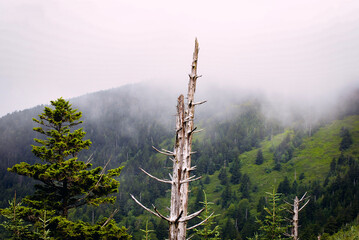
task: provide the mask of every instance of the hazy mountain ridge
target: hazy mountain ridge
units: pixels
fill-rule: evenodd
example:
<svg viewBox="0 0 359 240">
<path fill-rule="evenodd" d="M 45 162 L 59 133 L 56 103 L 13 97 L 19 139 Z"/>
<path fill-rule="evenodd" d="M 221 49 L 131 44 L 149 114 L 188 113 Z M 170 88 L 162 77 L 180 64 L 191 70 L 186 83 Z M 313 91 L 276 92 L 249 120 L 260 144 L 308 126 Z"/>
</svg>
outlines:
<svg viewBox="0 0 359 240">
<path fill-rule="evenodd" d="M 200 182 L 194 184 L 191 200 L 192 206 L 197 201 L 196 195 L 203 186 L 211 199 L 215 202 L 217 211 L 222 211 L 232 206 L 233 210 L 238 207 L 236 203 L 246 200 L 253 218 L 256 212 L 257 201 L 272 182 L 279 184 L 286 175 L 292 183 L 294 174 L 294 165 L 300 164 L 300 159 L 312 154 L 311 144 L 317 142 L 320 146 L 323 132 L 330 136 L 334 135 L 329 125 L 337 116 L 339 125 L 349 128 L 355 143 L 358 143 L 359 134 L 352 132 L 356 125 L 356 117 L 345 118 L 349 115 L 358 114 L 358 92 L 354 91 L 347 95 L 348 100 L 342 99 L 339 110 L 335 109 L 329 118 L 317 116 L 316 122 L 291 108 L 291 116 L 284 121 L 279 113 L 270 111 L 274 109 L 286 109 L 269 104 L 263 97 L 250 94 L 238 96 L 231 91 L 212 90 L 200 91 L 198 99 L 202 100 L 201 96 L 207 96 L 208 103 L 196 109 L 196 124 L 206 129 L 194 138 L 194 149 L 198 152 L 193 158 L 193 162 L 198 168 L 196 175 L 209 176 L 210 183 Z M 170 163 L 165 157 L 159 155 L 152 149 L 152 145 L 172 149 L 173 145 L 176 97 L 176 91 L 161 88 L 144 84 L 136 84 L 90 94 L 70 100 L 74 107 L 83 112 L 82 126 L 93 143 L 90 149 L 81 154 L 80 158 L 84 160 L 94 153 L 93 165 L 103 165 L 111 158 L 110 167 L 125 165 L 121 178 L 120 192 L 117 204 L 121 210 L 114 218 L 129 228 L 136 235 L 144 218 L 142 210 L 129 199 L 129 193 L 140 196 L 143 203 L 149 206 L 157 199 L 165 210 L 167 185 L 157 183 L 140 172 L 138 168 L 142 167 L 157 176 L 167 176 Z M 39 137 L 31 128 L 35 126 L 31 119 L 44 110 L 42 105 L 31 109 L 6 115 L 0 119 L 0 160 L 1 168 L 0 172 L 3 206 L 16 189 L 21 197 L 27 191 L 24 187 L 29 183 L 25 179 L 6 172 L 6 168 L 22 161 L 35 162 L 30 149 L 34 137 Z M 340 137 L 338 126 L 335 131 L 335 144 L 328 149 L 335 148 L 334 153 L 329 153 L 325 161 L 318 164 L 323 164 L 323 173 L 318 179 L 306 170 L 297 169 L 297 177 L 305 171 L 305 178 L 299 192 L 306 188 L 312 189 L 313 180 L 324 183 L 331 158 L 338 158 Z M 71 217 L 89 220 L 91 209 L 84 208 L 72 213 Z M 254 164 L 256 154 L 259 148 L 263 148 L 264 164 L 259 166 Z M 244 225 L 252 221 L 242 221 L 237 230 L 244 236 L 251 233 L 254 225 L 243 230 Z M 261 176 L 271 178 L 266 186 L 260 186 L 255 173 L 262 172 Z M 236 219 L 237 214 L 224 212 L 224 216 L 219 223 L 224 228 L 227 219 Z M 108 215 L 111 209 L 96 210 L 95 218 Z M 158 220 L 150 220 L 157 230 L 161 224 Z M 358 157 L 354 145 L 350 149 L 351 156 Z M 232 178 L 239 165 L 241 173 L 236 179 Z M 277 160 L 282 170 L 275 170 Z M 232 192 L 231 196 L 225 196 L 226 189 Z M 288 144 L 281 143 L 290 135 Z M 328 185 L 334 175 L 329 178 Z M 158 240 L 161 233 L 157 232 Z M 282 144 L 284 149 L 278 148 Z M 315 159 L 311 163 L 317 164 Z M 287 146 L 293 146 L 292 150 Z M 247 184 L 242 183 L 248 180 Z"/>
</svg>

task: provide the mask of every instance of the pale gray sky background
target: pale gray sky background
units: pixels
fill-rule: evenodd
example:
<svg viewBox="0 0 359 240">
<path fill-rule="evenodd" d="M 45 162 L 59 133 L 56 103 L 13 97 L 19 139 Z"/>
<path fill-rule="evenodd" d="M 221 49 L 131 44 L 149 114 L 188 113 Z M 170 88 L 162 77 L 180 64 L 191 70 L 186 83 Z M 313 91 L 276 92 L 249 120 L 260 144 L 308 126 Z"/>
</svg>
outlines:
<svg viewBox="0 0 359 240">
<path fill-rule="evenodd" d="M 129 83 L 155 80 L 186 84 L 193 50 L 194 38 L 198 37 L 200 45 L 199 72 L 205 76 L 200 81 L 215 82 L 223 86 L 227 84 L 240 88 L 261 89 L 273 93 L 291 96 L 302 96 L 304 91 L 307 96 L 328 97 L 339 89 L 351 84 L 358 85 L 359 81 L 359 0 L 302 0 L 298 1 L 278 0 L 254 0 L 218 1 L 200 0 L 164 1 L 75 0 L 0 0 L 0 115 L 46 103 L 59 97 L 69 98 L 100 90 L 117 87 Z"/>
</svg>

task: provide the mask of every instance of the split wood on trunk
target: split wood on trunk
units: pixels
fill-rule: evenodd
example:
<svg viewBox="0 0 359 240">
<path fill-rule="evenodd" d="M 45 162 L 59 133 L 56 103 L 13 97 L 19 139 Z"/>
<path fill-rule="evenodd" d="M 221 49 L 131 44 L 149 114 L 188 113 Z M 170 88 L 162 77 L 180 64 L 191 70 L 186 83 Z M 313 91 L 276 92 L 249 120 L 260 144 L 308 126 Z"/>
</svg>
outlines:
<svg viewBox="0 0 359 240">
<path fill-rule="evenodd" d="M 194 120 L 195 106 L 207 102 L 205 101 L 194 103 L 194 96 L 196 88 L 196 82 L 199 77 L 197 74 L 197 64 L 199 48 L 197 38 L 195 41 L 195 46 L 189 79 L 187 99 L 187 104 L 184 103 L 184 98 L 183 94 L 178 97 L 176 121 L 176 134 L 174 148 L 174 152 L 163 149 L 160 150 L 154 147 L 153 148 L 160 153 L 170 157 L 173 162 L 173 171 L 169 180 L 165 179 L 160 179 L 148 173 L 141 168 L 141 169 L 145 174 L 158 181 L 171 184 L 171 199 L 170 214 L 166 217 L 159 212 L 155 206 L 153 211 L 142 204 L 131 194 L 133 200 L 146 210 L 155 215 L 165 220 L 169 223 L 169 240 L 182 240 L 186 239 L 186 231 L 198 226 L 206 221 L 208 218 L 201 222 L 200 224 L 187 228 L 187 222 L 200 214 L 204 209 L 188 215 L 188 201 L 189 183 L 196 180 L 200 179 L 200 177 L 190 176 L 191 171 L 195 170 L 195 166 L 191 167 L 192 143 L 192 138 L 194 133 L 198 132 L 194 126 Z"/>
</svg>

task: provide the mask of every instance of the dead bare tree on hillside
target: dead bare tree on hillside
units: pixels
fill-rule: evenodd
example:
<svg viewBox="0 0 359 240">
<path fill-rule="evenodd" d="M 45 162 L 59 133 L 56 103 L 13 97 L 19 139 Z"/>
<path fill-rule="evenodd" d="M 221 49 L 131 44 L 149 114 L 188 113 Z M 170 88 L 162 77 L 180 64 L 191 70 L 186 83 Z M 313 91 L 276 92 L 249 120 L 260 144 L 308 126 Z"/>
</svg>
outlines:
<svg viewBox="0 0 359 240">
<path fill-rule="evenodd" d="M 309 203 L 310 199 L 307 198 L 309 197 L 305 197 L 307 193 L 305 193 L 300 199 L 296 196 L 294 200 L 294 203 L 292 204 L 286 202 L 286 204 L 287 204 L 293 207 L 293 208 L 294 209 L 289 211 L 293 214 L 293 217 L 291 221 L 293 225 L 291 234 L 286 235 L 293 238 L 293 240 L 297 240 L 299 239 L 298 237 L 299 219 L 299 212 Z M 304 201 L 306 200 L 306 202 L 300 208 L 300 203 Z"/>
<path fill-rule="evenodd" d="M 142 171 L 150 177 L 160 182 L 171 184 L 171 200 L 170 213 L 167 217 L 162 214 L 154 206 L 154 211 L 146 207 L 142 204 L 132 195 L 133 200 L 146 210 L 155 215 L 165 220 L 169 223 L 169 240 L 182 240 L 186 239 L 186 231 L 198 226 L 206 220 L 194 226 L 187 228 L 187 222 L 200 214 L 204 209 L 188 215 L 188 201 L 189 183 L 196 180 L 200 179 L 200 177 L 190 176 L 190 173 L 195 170 L 195 166 L 191 167 L 192 143 L 192 138 L 194 133 L 198 132 L 194 126 L 194 120 L 195 106 L 203 103 L 207 101 L 197 102 L 194 101 L 194 96 L 196 88 L 196 82 L 199 77 L 197 74 L 197 64 L 199 48 L 197 39 L 196 39 L 191 68 L 191 72 L 189 75 L 189 80 L 187 98 L 187 104 L 184 103 L 184 98 L 183 94 L 178 97 L 176 121 L 176 132 L 174 148 L 173 152 L 165 149 L 160 150 L 154 147 L 153 148 L 160 153 L 170 157 L 173 162 L 173 169 L 172 176 L 170 173 L 170 179 L 160 179 L 148 173 L 141 168 Z"/>
</svg>

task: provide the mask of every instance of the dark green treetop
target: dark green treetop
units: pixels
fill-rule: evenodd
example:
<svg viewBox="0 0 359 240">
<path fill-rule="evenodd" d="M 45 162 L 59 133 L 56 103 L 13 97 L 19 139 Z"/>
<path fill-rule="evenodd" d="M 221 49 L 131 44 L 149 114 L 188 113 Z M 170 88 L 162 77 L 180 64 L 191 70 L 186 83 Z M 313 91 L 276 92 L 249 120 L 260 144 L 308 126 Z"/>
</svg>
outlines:
<svg viewBox="0 0 359 240">
<path fill-rule="evenodd" d="M 342 128 L 340 132 L 340 136 L 342 137 L 342 142 L 341 140 L 339 150 L 342 151 L 346 150 L 347 149 L 353 144 L 353 140 L 351 135 L 348 129 L 344 128 Z"/>
<path fill-rule="evenodd" d="M 104 203 L 114 203 L 115 197 L 109 195 L 118 191 L 119 182 L 113 178 L 120 175 L 122 167 L 106 171 L 101 167 L 90 169 L 92 165 L 91 163 L 78 160 L 78 153 L 84 149 L 88 149 L 91 144 L 91 140 L 83 140 L 86 133 L 81 128 L 71 131 L 72 128 L 82 123 L 79 119 L 83 115 L 75 109 L 72 109 L 71 104 L 60 97 L 55 101 L 51 101 L 52 108 L 46 106 L 43 113 L 39 115 L 39 119 L 32 119 L 41 126 L 34 128 L 34 131 L 38 132 L 46 136 L 46 139 L 34 139 L 41 146 L 33 146 L 32 152 L 44 162 L 43 164 L 37 163 L 31 165 L 24 162 L 15 165 L 7 170 L 18 174 L 28 176 L 43 183 L 35 186 L 36 190 L 33 195 L 25 197 L 22 201 L 29 207 L 35 209 L 55 210 L 56 214 L 67 218 L 69 209 L 75 208 L 87 204 L 98 205 Z"/>
<path fill-rule="evenodd" d="M 82 113 L 77 111 L 77 109 L 72 109 L 70 103 L 61 98 L 55 101 L 51 101 L 51 105 L 56 109 L 52 109 L 46 106 L 43 113 L 39 115 L 39 120 L 34 118 L 33 121 L 41 125 L 40 127 L 35 127 L 33 130 L 38 132 L 47 136 L 47 140 L 37 139 L 33 139 L 42 146 L 33 146 L 32 152 L 38 157 L 43 160 L 50 163 L 56 163 L 64 161 L 70 157 L 75 158 L 80 151 L 84 149 L 88 149 L 91 144 L 91 140 L 82 140 L 86 133 L 85 133 L 82 128 L 76 130 L 70 133 L 70 128 L 82 123 L 83 122 L 78 120 L 82 117 Z"/>
<path fill-rule="evenodd" d="M 261 149 L 259 149 L 257 153 L 256 159 L 255 162 L 257 165 L 261 165 L 264 161 L 264 159 L 263 154 Z"/>
</svg>

